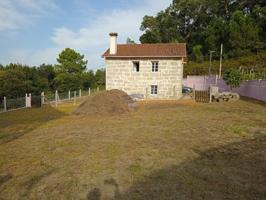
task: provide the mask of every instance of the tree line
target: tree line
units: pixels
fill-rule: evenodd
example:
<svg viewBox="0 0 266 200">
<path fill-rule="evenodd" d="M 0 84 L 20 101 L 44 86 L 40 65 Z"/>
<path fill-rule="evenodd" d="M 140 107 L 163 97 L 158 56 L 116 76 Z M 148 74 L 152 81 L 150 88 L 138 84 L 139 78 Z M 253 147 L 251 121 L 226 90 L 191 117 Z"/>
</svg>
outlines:
<svg viewBox="0 0 266 200">
<path fill-rule="evenodd" d="M 259 51 L 265 50 L 266 46 L 266 0 L 173 0 L 172 4 L 166 9 L 160 12 L 155 16 L 144 16 L 140 29 L 144 32 L 140 39 L 141 43 L 152 43 L 185 42 L 187 43 L 189 60 L 195 61 L 199 63 L 207 59 L 210 51 L 215 51 L 214 58 L 218 59 L 219 57 L 220 45 L 223 44 L 224 50 L 224 58 L 233 58 L 257 53 Z"/>
<path fill-rule="evenodd" d="M 66 92 L 69 90 L 77 90 L 81 89 L 86 90 L 89 88 L 99 87 L 103 87 L 105 84 L 105 69 L 98 69 L 95 73 L 91 70 L 87 70 L 87 60 L 85 60 L 84 56 L 72 49 L 67 48 L 59 54 L 57 60 L 57 64 L 53 65 L 47 64 L 43 64 L 37 67 L 33 66 L 24 65 L 17 63 L 12 63 L 4 66 L 0 64 L 0 97 L 14 98 L 19 97 L 23 97 L 27 93 L 31 93 L 34 95 L 39 95 L 43 92 L 54 92 L 56 89 L 60 92 Z"/>
</svg>

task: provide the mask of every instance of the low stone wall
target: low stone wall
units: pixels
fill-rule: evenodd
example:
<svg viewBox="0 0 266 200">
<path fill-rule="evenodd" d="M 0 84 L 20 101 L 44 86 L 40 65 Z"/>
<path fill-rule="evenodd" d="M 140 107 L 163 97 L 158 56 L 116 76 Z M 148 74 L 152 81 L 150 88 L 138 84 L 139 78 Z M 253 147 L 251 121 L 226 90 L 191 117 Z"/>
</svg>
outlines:
<svg viewBox="0 0 266 200">
<path fill-rule="evenodd" d="M 235 88 L 231 91 L 236 92 L 242 96 L 244 96 L 252 98 L 266 102 L 266 80 L 252 80 L 248 81 L 243 81 L 240 87 L 239 88 Z M 223 79 L 216 79 L 215 77 L 199 76 L 189 76 L 185 79 L 183 79 L 183 85 L 191 87 L 194 85 L 196 90 L 208 90 L 211 84 L 212 85 L 216 85 L 219 87 L 219 91 L 222 92 L 226 91 L 230 91 L 230 88 L 228 87 Z"/>
</svg>

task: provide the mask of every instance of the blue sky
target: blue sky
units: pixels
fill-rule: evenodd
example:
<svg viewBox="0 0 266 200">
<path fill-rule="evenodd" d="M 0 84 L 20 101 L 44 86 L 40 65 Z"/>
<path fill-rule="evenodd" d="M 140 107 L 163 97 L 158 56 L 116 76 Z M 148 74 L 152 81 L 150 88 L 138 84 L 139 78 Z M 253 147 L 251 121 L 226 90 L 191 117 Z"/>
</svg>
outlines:
<svg viewBox="0 0 266 200">
<path fill-rule="evenodd" d="M 138 43 L 141 33 L 139 29 L 143 15 L 154 15 L 161 10 L 165 9 L 170 4 L 172 0 L 0 0 L 0 64 L 7 64 L 11 62 L 32 65 L 39 65 L 43 63 L 56 63 L 56 58 L 61 51 L 67 47 L 73 48 L 84 55 L 88 61 L 88 69 L 96 69 L 104 66 L 104 61 L 100 55 L 108 48 L 109 42 L 108 32 L 118 32 L 118 43 L 125 43 L 127 37 L 130 37 Z"/>
</svg>

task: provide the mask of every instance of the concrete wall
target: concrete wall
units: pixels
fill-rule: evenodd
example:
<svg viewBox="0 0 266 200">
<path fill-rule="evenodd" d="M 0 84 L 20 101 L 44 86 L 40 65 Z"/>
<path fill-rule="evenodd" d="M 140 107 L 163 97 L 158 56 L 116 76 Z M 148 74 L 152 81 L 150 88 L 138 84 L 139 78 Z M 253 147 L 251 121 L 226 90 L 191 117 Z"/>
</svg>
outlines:
<svg viewBox="0 0 266 200">
<path fill-rule="evenodd" d="M 231 91 L 239 93 L 242 96 L 244 96 L 252 98 L 266 102 L 266 80 L 252 80 L 248 81 L 243 81 L 240 87 L 239 88 L 235 88 Z M 183 80 L 183 84 L 186 86 L 193 87 L 193 85 L 195 85 L 195 89 L 198 90 L 206 90 L 208 89 L 210 85 L 216 85 L 219 87 L 219 91 L 222 92 L 226 91 L 230 91 L 230 88 L 228 87 L 223 79 L 216 79 L 215 77 L 197 76 L 188 76 L 187 78 Z"/>
<path fill-rule="evenodd" d="M 144 98 L 153 99 L 173 99 L 180 98 L 182 94 L 183 65 L 181 59 L 121 59 L 122 60 L 114 59 L 106 59 L 106 90 L 119 89 L 124 91 L 130 95 L 139 95 Z M 159 72 L 152 72 L 152 61 L 159 61 Z M 140 61 L 140 72 L 134 72 L 133 70 L 133 61 Z M 151 95 L 151 85 L 158 85 L 158 95 Z"/>
</svg>

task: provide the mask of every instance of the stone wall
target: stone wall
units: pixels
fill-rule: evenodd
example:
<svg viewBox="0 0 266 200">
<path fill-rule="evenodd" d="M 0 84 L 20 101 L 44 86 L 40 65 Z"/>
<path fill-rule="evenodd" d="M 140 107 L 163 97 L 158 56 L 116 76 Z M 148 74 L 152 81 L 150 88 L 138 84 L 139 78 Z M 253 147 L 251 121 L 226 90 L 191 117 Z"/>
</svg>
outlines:
<svg viewBox="0 0 266 200">
<path fill-rule="evenodd" d="M 106 90 L 119 89 L 124 91 L 130 95 L 138 95 L 148 99 L 175 99 L 180 98 L 182 94 L 183 65 L 181 59 L 152 59 L 139 59 L 134 60 L 130 59 L 106 59 Z M 159 61 L 159 68 L 158 72 L 152 72 L 152 61 Z M 139 61 L 140 65 L 140 68 L 139 72 L 133 72 L 133 61 Z M 151 85 L 158 85 L 158 95 L 151 95 Z"/>
</svg>

